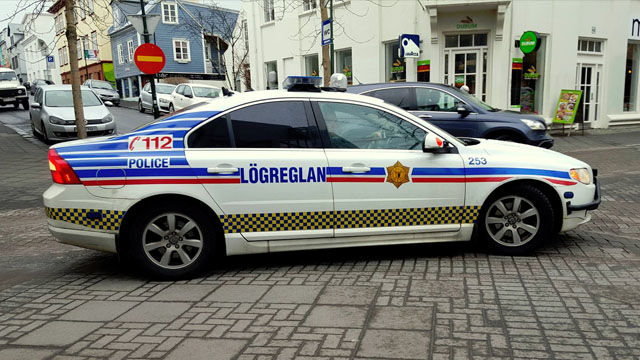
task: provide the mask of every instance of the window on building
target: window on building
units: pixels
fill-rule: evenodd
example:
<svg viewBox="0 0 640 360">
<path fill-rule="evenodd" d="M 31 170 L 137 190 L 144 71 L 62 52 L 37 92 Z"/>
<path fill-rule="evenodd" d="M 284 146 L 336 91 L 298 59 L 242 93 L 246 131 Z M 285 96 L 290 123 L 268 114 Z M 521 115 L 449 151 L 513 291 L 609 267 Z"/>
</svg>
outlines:
<svg viewBox="0 0 640 360">
<path fill-rule="evenodd" d="M 310 148 L 315 147 L 314 143 L 318 136 L 315 127 L 311 127 L 307 120 L 305 108 L 301 101 L 280 101 L 249 106 L 232 112 L 228 115 L 231 121 L 234 137 L 235 147 L 242 148 Z"/>
<path fill-rule="evenodd" d="M 348 49 L 344 49 L 335 51 L 336 65 L 336 71 L 341 71 L 347 78 L 349 86 L 353 84 L 352 61 L 352 52 L 350 48 Z"/>
<path fill-rule="evenodd" d="M 190 61 L 189 41 L 181 39 L 173 39 L 174 55 L 174 60 L 181 62 L 186 62 Z"/>
<path fill-rule="evenodd" d="M 96 50 L 98 49 L 98 44 L 97 35 L 97 31 L 96 33 L 95 31 L 91 33 L 91 49 Z"/>
<path fill-rule="evenodd" d="M 178 17 L 177 4 L 175 3 L 163 3 L 162 6 L 162 13 L 163 23 L 167 23 L 176 24 L 178 23 Z"/>
<path fill-rule="evenodd" d="M 128 60 L 129 62 L 133 62 L 134 53 L 134 49 L 133 40 L 128 40 L 127 44 L 128 56 Z"/>
<path fill-rule="evenodd" d="M 60 14 L 58 14 L 55 18 L 55 27 L 56 33 L 60 33 L 64 31 L 64 17 L 62 13 Z"/>
<path fill-rule="evenodd" d="M 526 54 L 521 58 L 512 58 L 512 65 L 511 107 L 517 109 L 519 108 L 521 113 L 529 113 L 542 114 L 542 105 L 544 85 L 546 42 L 546 36 L 540 36 L 539 41 L 541 45 L 537 51 Z"/>
<path fill-rule="evenodd" d="M 311 10 L 316 8 L 317 4 L 316 5 L 316 0 L 303 0 L 303 5 L 304 11 L 306 11 Z"/>
<path fill-rule="evenodd" d="M 406 65 L 405 61 L 398 56 L 398 50 L 399 46 L 397 41 L 385 43 L 385 59 L 386 57 L 385 66 L 385 81 L 390 82 L 405 81 L 406 77 Z"/>
<path fill-rule="evenodd" d="M 119 64 L 123 64 L 124 62 L 123 49 L 122 44 L 118 44 L 117 47 L 118 58 L 118 62 Z"/>
<path fill-rule="evenodd" d="M 69 55 L 68 48 L 69 47 L 65 46 L 63 48 L 63 55 L 64 63 L 65 65 L 69 63 Z"/>
<path fill-rule="evenodd" d="M 83 55 L 82 39 L 80 38 L 78 38 L 76 44 L 77 55 L 77 59 L 82 59 Z"/>
<path fill-rule="evenodd" d="M 639 65 L 640 47 L 640 43 L 629 43 L 627 49 L 625 73 L 624 100 L 623 98 L 623 111 L 637 111 L 638 81 L 638 74 L 640 71 Z"/>
<path fill-rule="evenodd" d="M 603 50 L 603 41 L 599 40 L 583 39 L 579 39 L 578 42 L 578 46 L 577 48 L 578 52 L 601 54 L 602 54 Z"/>
<path fill-rule="evenodd" d="M 86 17 L 86 12 L 84 0 L 80 0 L 77 2 L 76 9 L 78 10 L 76 10 L 79 14 L 81 19 L 85 19 Z"/>
<path fill-rule="evenodd" d="M 244 45 L 247 50 L 249 49 L 249 43 L 248 28 L 248 24 L 246 19 L 242 21 L 243 32 L 244 38 Z"/>
<path fill-rule="evenodd" d="M 89 37 L 88 36 L 84 36 L 83 39 L 83 50 L 87 51 L 88 50 L 90 49 Z M 83 51 L 83 56 L 86 56 L 86 53 L 85 55 Z"/>
<path fill-rule="evenodd" d="M 85 0 L 87 4 L 88 13 L 90 14 L 94 13 L 94 1 L 92 0 Z"/>
<path fill-rule="evenodd" d="M 396 116 L 376 108 L 352 104 L 325 102 L 317 102 L 326 124 L 332 148 L 381 149 L 414 150 L 421 150 L 426 132 L 420 128 Z"/>
<path fill-rule="evenodd" d="M 445 48 L 470 47 L 474 47 L 487 46 L 487 40 L 488 36 L 485 32 L 481 34 L 472 34 L 450 35 L 445 35 Z"/>
<path fill-rule="evenodd" d="M 304 57 L 305 63 L 305 74 L 308 76 L 319 76 L 319 62 L 317 53 L 312 55 L 309 55 Z"/>
<path fill-rule="evenodd" d="M 267 22 L 273 21 L 275 20 L 274 1 L 275 0 L 264 0 L 264 21 Z"/>
<path fill-rule="evenodd" d="M 277 67 L 277 63 L 276 61 L 272 61 L 270 62 L 266 62 L 265 65 L 265 82 L 267 85 L 267 89 L 278 89 L 278 80 Z"/>
<path fill-rule="evenodd" d="M 62 48 L 59 48 L 58 51 L 58 61 L 60 66 L 62 66 L 64 63 L 63 56 L 63 52 Z"/>
</svg>

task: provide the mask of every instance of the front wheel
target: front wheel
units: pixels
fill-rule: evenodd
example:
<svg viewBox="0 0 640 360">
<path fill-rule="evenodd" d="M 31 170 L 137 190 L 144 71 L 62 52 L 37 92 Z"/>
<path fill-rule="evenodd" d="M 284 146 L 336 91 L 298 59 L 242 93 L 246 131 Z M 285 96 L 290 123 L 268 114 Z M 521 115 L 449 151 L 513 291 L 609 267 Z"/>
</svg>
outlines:
<svg viewBox="0 0 640 360">
<path fill-rule="evenodd" d="M 126 248 L 131 254 L 135 263 L 148 273 L 166 279 L 175 279 L 193 276 L 202 271 L 213 257 L 216 245 L 215 230 L 211 220 L 202 211 L 186 204 L 176 204 L 159 206 L 148 209 L 132 220 L 130 228 L 128 232 Z"/>
<path fill-rule="evenodd" d="M 169 113 L 171 113 L 175 112 L 175 109 L 172 103 L 171 105 L 170 103 L 169 108 Z"/>
<path fill-rule="evenodd" d="M 138 104 L 138 110 L 140 113 L 144 113 L 145 111 L 145 110 L 141 101 L 139 101 Z"/>
<path fill-rule="evenodd" d="M 24 100 L 26 101 L 22 101 L 22 105 L 24 110 L 28 110 L 29 108 L 29 104 L 28 100 Z"/>
<path fill-rule="evenodd" d="M 522 255 L 530 253 L 538 247 L 553 234 L 554 224 L 554 209 L 548 197 L 536 187 L 529 185 L 521 185 L 507 190 L 488 199 L 481 211 L 478 224 L 480 233 L 490 251 L 496 253 L 506 255 Z"/>
</svg>

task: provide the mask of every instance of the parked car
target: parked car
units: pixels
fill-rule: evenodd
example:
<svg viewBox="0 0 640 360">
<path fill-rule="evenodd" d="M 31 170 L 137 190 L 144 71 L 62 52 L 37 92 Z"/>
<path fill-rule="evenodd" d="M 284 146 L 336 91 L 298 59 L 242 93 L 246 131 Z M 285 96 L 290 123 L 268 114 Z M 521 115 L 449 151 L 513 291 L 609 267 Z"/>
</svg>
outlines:
<svg viewBox="0 0 640 360">
<path fill-rule="evenodd" d="M 157 97 L 158 105 L 160 112 L 169 112 L 169 105 L 172 100 L 172 93 L 176 87 L 176 85 L 164 83 L 156 83 L 156 93 Z M 143 113 L 147 110 L 152 111 L 152 104 L 151 83 L 147 82 L 140 93 L 138 104 L 138 110 Z"/>
<path fill-rule="evenodd" d="M 71 89 L 71 85 L 43 85 L 36 92 L 29 111 L 31 125 L 34 136 L 41 136 L 44 142 L 48 143 L 58 140 L 66 140 L 76 138 L 77 134 Z M 87 135 L 92 136 L 101 136 L 115 134 L 116 126 L 113 116 L 106 107 L 102 100 L 90 89 L 86 87 L 81 87 L 83 105 Z"/>
<path fill-rule="evenodd" d="M 30 83 L 30 87 L 29 90 L 31 95 L 34 95 L 38 88 L 43 85 L 54 85 L 54 82 L 50 80 L 42 79 L 37 79 Z M 26 85 L 28 83 L 25 83 L 25 87 Z"/>
<path fill-rule="evenodd" d="M 351 86 L 346 91 L 376 97 L 410 112 L 424 120 L 441 128 L 455 136 L 462 137 L 483 138 L 518 142 L 548 148 L 552 148 L 554 140 L 546 133 L 547 127 L 544 119 L 540 116 L 511 111 L 506 111 L 495 108 L 483 102 L 472 95 L 453 86 L 433 83 L 383 83 Z"/>
<path fill-rule="evenodd" d="M 111 102 L 115 106 L 119 106 L 120 102 L 120 97 L 118 93 L 110 82 L 99 80 L 88 80 L 83 83 L 83 85 L 91 89 L 99 96 L 102 101 L 107 101 Z"/>
<path fill-rule="evenodd" d="M 207 102 L 223 96 L 222 91 L 220 88 L 214 86 L 198 84 L 179 84 L 174 90 L 172 94 L 172 99 L 169 105 L 169 112 L 171 113 L 175 111 L 200 102 Z"/>
<path fill-rule="evenodd" d="M 29 108 L 29 98 L 25 86 L 21 85 L 14 70 L 7 68 L 0 68 L 0 106 L 12 104 L 17 109 L 21 103 L 25 111 Z"/>
</svg>

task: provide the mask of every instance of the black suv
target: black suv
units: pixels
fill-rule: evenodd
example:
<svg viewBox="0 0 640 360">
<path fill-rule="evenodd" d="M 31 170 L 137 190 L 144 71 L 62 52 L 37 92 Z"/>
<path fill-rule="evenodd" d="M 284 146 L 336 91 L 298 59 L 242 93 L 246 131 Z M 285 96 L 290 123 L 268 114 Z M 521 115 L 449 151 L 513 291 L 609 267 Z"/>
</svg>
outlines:
<svg viewBox="0 0 640 360">
<path fill-rule="evenodd" d="M 375 97 L 400 107 L 456 136 L 465 137 L 485 138 L 517 142 L 547 148 L 552 148 L 554 140 L 546 132 L 547 128 L 544 119 L 539 116 L 494 108 L 481 101 L 471 94 L 452 86 L 442 84 L 417 82 L 415 83 L 384 83 L 350 86 L 346 92 L 350 92 Z"/>
</svg>

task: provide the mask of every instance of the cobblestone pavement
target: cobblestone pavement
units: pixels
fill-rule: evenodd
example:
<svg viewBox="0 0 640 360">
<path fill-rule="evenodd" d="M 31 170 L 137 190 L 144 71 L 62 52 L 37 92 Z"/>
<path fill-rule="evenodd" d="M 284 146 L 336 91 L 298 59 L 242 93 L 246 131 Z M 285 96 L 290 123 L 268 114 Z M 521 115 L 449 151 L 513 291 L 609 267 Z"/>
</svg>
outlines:
<svg viewBox="0 0 640 360">
<path fill-rule="evenodd" d="M 599 168 L 604 198 L 591 223 L 552 240 L 532 257 L 490 256 L 461 244 L 406 246 L 302 252 L 229 258 L 205 276 L 189 281 L 159 282 L 140 277 L 119 263 L 115 256 L 58 244 L 48 235 L 39 196 L 50 181 L 46 165 L 46 149 L 26 141 L 0 126 L 0 168 L 6 180 L 0 186 L 0 359 L 119 359 L 123 358 L 192 359 L 394 359 L 533 358 L 640 359 L 640 131 L 559 138 L 555 149 L 584 160 Z"/>
</svg>

